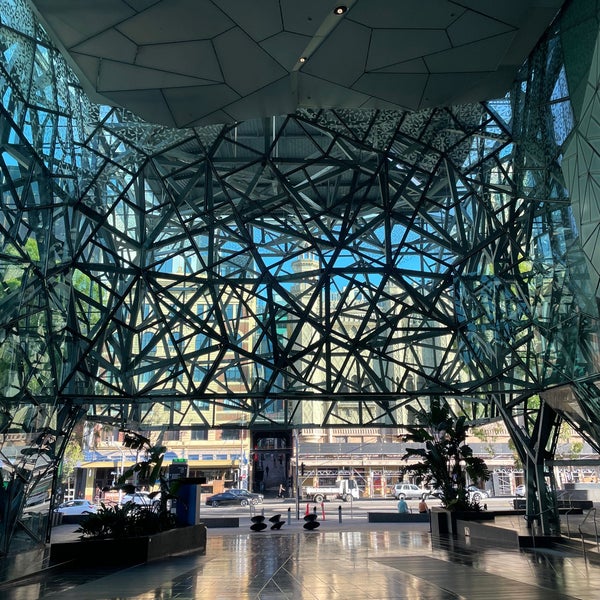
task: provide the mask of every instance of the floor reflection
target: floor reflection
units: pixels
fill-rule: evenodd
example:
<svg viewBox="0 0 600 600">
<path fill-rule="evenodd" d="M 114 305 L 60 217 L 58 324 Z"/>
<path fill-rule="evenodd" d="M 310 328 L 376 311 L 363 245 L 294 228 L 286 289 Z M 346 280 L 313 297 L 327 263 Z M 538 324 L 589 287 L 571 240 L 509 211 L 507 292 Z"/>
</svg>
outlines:
<svg viewBox="0 0 600 600">
<path fill-rule="evenodd" d="M 2 598 L 9 600 L 33 600 L 37 598 L 58 598 L 62 600 L 111 599 L 143 600 L 188 599 L 226 600 L 267 599 L 333 600 L 337 599 L 418 600 L 533 599 L 540 600 L 597 599 L 600 582 L 600 569 L 586 565 L 580 557 L 558 552 L 523 552 L 505 549 L 461 547 L 451 540 L 432 542 L 428 528 L 405 529 L 392 524 L 388 529 L 365 528 L 355 531 L 320 530 L 313 532 L 290 528 L 275 532 L 209 532 L 206 556 L 181 557 L 110 573 L 101 573 L 93 581 L 64 574 L 62 581 L 46 582 L 13 590 Z"/>
</svg>

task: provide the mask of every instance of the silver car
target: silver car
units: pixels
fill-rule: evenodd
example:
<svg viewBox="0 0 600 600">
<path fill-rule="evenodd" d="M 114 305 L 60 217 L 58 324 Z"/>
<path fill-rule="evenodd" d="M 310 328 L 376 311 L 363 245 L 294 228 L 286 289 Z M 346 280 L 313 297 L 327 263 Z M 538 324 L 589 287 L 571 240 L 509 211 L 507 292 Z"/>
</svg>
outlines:
<svg viewBox="0 0 600 600">
<path fill-rule="evenodd" d="M 148 492 L 135 492 L 135 493 L 123 495 L 121 499 L 121 504 L 124 504 L 128 502 L 141 506 L 146 506 L 150 507 L 157 506 L 160 502 L 159 495 L 152 496 L 151 498 Z"/>
<path fill-rule="evenodd" d="M 478 502 L 481 500 L 489 497 L 489 493 L 482 489 L 480 489 L 473 485 L 469 485 L 467 489 L 469 495 L 469 499 L 473 502 Z"/>
<path fill-rule="evenodd" d="M 394 486 L 394 497 L 397 499 L 421 499 L 426 493 L 425 491 L 414 484 L 404 483 L 399 483 Z"/>
<path fill-rule="evenodd" d="M 55 509 L 55 512 L 65 515 L 83 515 L 97 512 L 97 507 L 88 500 L 84 499 L 75 499 L 64 502 Z"/>
</svg>

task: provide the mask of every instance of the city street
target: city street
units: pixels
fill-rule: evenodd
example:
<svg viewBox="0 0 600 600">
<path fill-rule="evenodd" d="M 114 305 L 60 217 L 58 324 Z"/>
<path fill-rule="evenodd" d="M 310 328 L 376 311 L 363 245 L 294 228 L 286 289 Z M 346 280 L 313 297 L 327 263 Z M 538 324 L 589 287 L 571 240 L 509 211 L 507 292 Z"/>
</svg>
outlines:
<svg viewBox="0 0 600 600">
<path fill-rule="evenodd" d="M 296 512 L 299 511 L 301 517 L 305 514 L 307 506 L 311 512 L 316 507 L 320 517 L 324 508 L 327 520 L 338 519 L 340 506 L 342 511 L 342 518 L 345 520 L 349 518 L 353 519 L 366 520 L 368 512 L 396 512 L 397 500 L 391 497 L 384 499 L 363 499 L 350 502 L 344 502 L 340 500 L 324 502 L 322 506 L 306 500 L 301 500 L 298 507 L 294 499 L 267 499 L 261 504 L 249 507 L 230 506 L 214 507 L 203 505 L 200 510 L 201 516 L 206 518 L 224 516 L 232 516 L 245 517 L 259 514 L 263 511 L 266 516 L 276 513 L 287 515 L 288 509 L 292 518 L 296 518 Z M 486 498 L 481 504 L 487 504 L 488 510 L 513 509 L 513 496 Z M 418 500 L 406 500 L 411 512 L 418 512 Z M 431 498 L 427 500 L 428 507 L 441 506 L 439 499 Z"/>
</svg>

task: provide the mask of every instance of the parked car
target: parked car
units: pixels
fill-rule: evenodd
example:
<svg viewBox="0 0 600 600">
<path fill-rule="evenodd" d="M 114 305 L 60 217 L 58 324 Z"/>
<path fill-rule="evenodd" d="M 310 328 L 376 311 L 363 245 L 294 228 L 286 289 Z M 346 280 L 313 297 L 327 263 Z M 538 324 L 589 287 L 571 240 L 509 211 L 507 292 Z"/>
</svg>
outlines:
<svg viewBox="0 0 600 600">
<path fill-rule="evenodd" d="M 443 494 L 441 488 L 433 488 L 435 489 L 431 489 L 426 492 L 427 496 L 428 497 L 437 498 L 441 498 Z"/>
<path fill-rule="evenodd" d="M 229 505 L 248 506 L 252 501 L 245 495 L 233 492 L 230 490 L 224 492 L 215 494 L 207 498 L 206 505 L 215 507 Z"/>
<path fill-rule="evenodd" d="M 242 489 L 233 488 L 225 491 L 242 496 L 247 498 L 251 504 L 255 505 L 263 503 L 264 499 L 264 495 L 262 494 L 249 492 L 248 490 Z"/>
<path fill-rule="evenodd" d="M 490 497 L 488 492 L 473 485 L 466 487 L 469 494 L 469 499 L 473 502 L 478 502 L 481 500 Z"/>
<path fill-rule="evenodd" d="M 420 499 L 428 493 L 414 484 L 404 483 L 399 483 L 394 486 L 393 494 L 396 499 Z"/>
<path fill-rule="evenodd" d="M 515 490 L 515 495 L 518 497 L 525 497 L 526 493 L 526 490 L 525 485 L 521 484 L 522 485 L 518 485 Z"/>
<path fill-rule="evenodd" d="M 55 510 L 55 512 L 65 515 L 83 515 L 97 512 L 97 507 L 88 500 L 82 499 L 74 499 L 61 503 Z"/>
<path fill-rule="evenodd" d="M 149 492 L 136 492 L 131 494 L 124 494 L 121 499 L 121 504 L 124 504 L 128 502 L 132 502 L 137 505 L 144 506 L 154 506 L 159 504 L 159 496 L 157 495 L 150 498 Z"/>
<path fill-rule="evenodd" d="M 481 500 L 489 497 L 489 493 L 484 490 L 473 485 L 466 487 L 469 494 L 469 500 L 473 502 L 478 502 Z M 441 498 L 443 497 L 443 491 L 439 488 L 428 491 L 428 497 Z"/>
</svg>

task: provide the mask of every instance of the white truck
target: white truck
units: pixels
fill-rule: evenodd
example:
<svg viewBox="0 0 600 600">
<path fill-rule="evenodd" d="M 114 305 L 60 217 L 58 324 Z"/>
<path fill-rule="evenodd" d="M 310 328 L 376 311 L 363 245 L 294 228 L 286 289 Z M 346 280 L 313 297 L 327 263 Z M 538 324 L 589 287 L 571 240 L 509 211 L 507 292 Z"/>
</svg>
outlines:
<svg viewBox="0 0 600 600">
<path fill-rule="evenodd" d="M 346 502 L 352 499 L 359 499 L 360 493 L 356 480 L 341 479 L 336 481 L 334 486 L 307 486 L 303 488 L 303 493 L 306 498 L 312 501 L 319 503 L 325 500 L 341 499 Z"/>
</svg>

